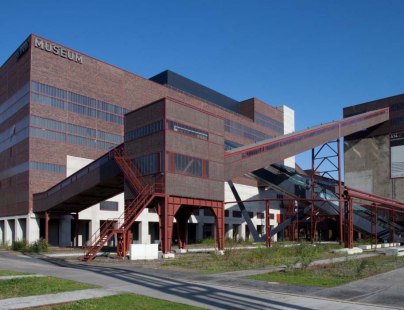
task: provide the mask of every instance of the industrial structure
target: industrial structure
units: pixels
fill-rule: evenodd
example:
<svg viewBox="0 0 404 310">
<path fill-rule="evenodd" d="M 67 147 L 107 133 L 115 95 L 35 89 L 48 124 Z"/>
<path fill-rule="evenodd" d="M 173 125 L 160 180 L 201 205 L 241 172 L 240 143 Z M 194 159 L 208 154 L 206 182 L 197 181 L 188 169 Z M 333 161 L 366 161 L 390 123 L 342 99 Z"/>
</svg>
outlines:
<svg viewBox="0 0 404 310">
<path fill-rule="evenodd" d="M 4 198 L 0 203 L 0 240 L 4 243 L 21 239 L 33 241 L 42 236 L 52 244 L 86 246 L 85 260 L 92 260 L 105 244 L 116 246 L 118 256 L 126 256 L 132 242 L 146 243 L 161 242 L 162 254 L 168 254 L 176 238 L 180 250 L 189 242 L 211 237 L 217 239 L 217 249 L 223 250 L 225 237 L 241 237 L 264 241 L 269 246 L 281 231 L 291 240 L 302 238 L 301 230 L 305 229 L 305 239 L 339 240 L 349 247 L 353 245 L 354 231 L 380 239 L 397 240 L 403 231 L 400 215 L 404 209 L 400 194 L 389 195 L 374 188 L 357 188 L 356 180 L 368 174 L 354 170 L 367 162 L 353 157 L 366 157 L 355 148 L 371 136 L 371 144 L 388 132 L 392 147 L 392 178 L 403 176 L 401 134 L 385 124 L 402 124 L 390 112 L 394 104 L 374 105 L 370 108 L 347 108 L 344 119 L 294 133 L 293 111 L 287 107 L 274 108 L 255 98 L 239 102 L 170 71 L 165 71 L 147 80 L 32 34 L 0 69 L 0 94 L 1 144 L 0 191 Z M 312 149 L 312 168 L 309 173 L 295 167 L 293 155 Z M 340 140 L 345 136 L 345 175 L 347 180 L 345 188 L 341 181 L 341 163 Z M 385 160 L 385 154 L 374 148 L 372 161 Z M 390 190 L 400 180 L 391 179 Z M 321 169 L 325 162 L 331 163 L 331 168 Z M 350 165 L 350 158 L 363 162 Z"/>
<path fill-rule="evenodd" d="M 117 218 L 124 210 L 124 175 L 120 171 L 114 182 L 87 195 L 83 194 L 68 206 L 56 210 L 35 201 L 34 194 L 41 193 L 58 184 L 64 188 L 68 181 L 60 182 L 124 142 L 124 114 L 165 98 L 191 106 L 198 115 L 193 118 L 184 118 L 181 111 L 167 119 L 161 115 L 158 124 L 146 124 L 136 133 L 127 132 L 127 136 L 133 140 L 150 142 L 151 136 L 143 137 L 148 132 L 171 126 L 170 133 L 178 133 L 185 144 L 208 143 L 209 152 L 199 154 L 194 151 L 181 150 L 182 145 L 176 144 L 176 151 L 185 161 L 191 157 L 194 163 L 202 159 L 204 175 L 194 170 L 184 171 L 191 183 L 204 181 L 209 173 L 209 192 L 193 197 L 206 199 L 208 193 L 214 193 L 217 200 L 223 201 L 223 196 L 233 195 L 227 184 L 218 185 L 211 180 L 223 172 L 222 159 L 216 161 L 220 153 L 232 148 L 288 133 L 294 130 L 294 111 L 285 106 L 274 108 L 256 98 L 239 102 L 170 71 L 165 71 L 148 80 L 36 35 L 30 35 L 0 68 L 0 195 L 0 242 L 5 243 L 25 239 L 30 242 L 46 236 L 50 244 L 63 246 L 82 245 L 110 218 Z M 146 208 L 133 224 L 133 238 L 137 243 L 154 243 L 160 239 L 158 215 L 153 208 Z M 178 157 L 173 150 L 153 149 L 146 142 L 142 150 L 136 149 L 132 159 L 141 164 L 147 174 L 162 173 L 166 167 L 161 163 L 170 156 Z M 187 237 L 189 241 L 199 241 L 208 237 L 214 237 L 214 217 L 209 209 L 200 208 L 191 215 Z M 248 238 L 249 232 L 239 211 L 233 206 L 227 204 L 225 230 L 229 238 Z M 234 179 L 243 200 L 260 194 L 256 181 L 242 177 Z M 264 225 L 263 205 L 258 203 L 249 209 L 255 225 L 261 231 Z M 220 123 L 220 128 L 213 127 L 215 123 L 201 123 L 202 115 Z M 276 226 L 279 216 L 279 210 L 273 210 L 271 225 Z M 196 127 L 201 135 L 190 135 Z M 134 131 L 136 125 L 129 124 L 125 127 Z M 111 165 L 112 174 L 119 170 L 115 165 Z M 292 157 L 286 163 L 293 167 L 294 162 Z M 182 180 L 184 174 L 174 173 L 178 178 Z M 133 198 L 127 190 L 126 200 Z M 65 196 L 55 195 L 61 200 Z"/>
</svg>

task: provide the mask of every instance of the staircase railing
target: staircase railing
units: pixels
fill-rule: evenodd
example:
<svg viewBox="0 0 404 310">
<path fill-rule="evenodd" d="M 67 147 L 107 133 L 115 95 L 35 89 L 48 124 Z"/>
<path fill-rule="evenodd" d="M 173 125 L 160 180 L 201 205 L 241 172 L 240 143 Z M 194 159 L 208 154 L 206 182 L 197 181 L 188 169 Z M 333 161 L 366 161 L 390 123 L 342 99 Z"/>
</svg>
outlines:
<svg viewBox="0 0 404 310">
<path fill-rule="evenodd" d="M 136 166 L 128 157 L 123 147 L 114 149 L 110 153 L 110 157 L 115 159 L 116 162 L 123 172 L 126 179 L 130 184 L 134 190 L 138 193 L 142 191 L 144 187 L 144 185 L 141 180 L 142 180 L 142 176 L 139 170 Z"/>
<path fill-rule="evenodd" d="M 108 219 L 92 236 L 89 241 L 89 245 L 85 249 L 85 254 L 83 259 L 88 262 L 95 258 L 96 255 L 115 233 L 126 233 L 130 228 L 143 210 L 153 199 L 156 192 L 161 192 L 161 184 L 156 188 L 156 184 L 151 185 L 143 184 L 141 181 L 141 176 L 139 171 L 133 163 L 127 157 L 122 147 L 110 153 L 110 156 L 114 158 L 132 187 L 137 193 L 137 197 L 127 206 L 122 214 L 117 219 Z"/>
</svg>

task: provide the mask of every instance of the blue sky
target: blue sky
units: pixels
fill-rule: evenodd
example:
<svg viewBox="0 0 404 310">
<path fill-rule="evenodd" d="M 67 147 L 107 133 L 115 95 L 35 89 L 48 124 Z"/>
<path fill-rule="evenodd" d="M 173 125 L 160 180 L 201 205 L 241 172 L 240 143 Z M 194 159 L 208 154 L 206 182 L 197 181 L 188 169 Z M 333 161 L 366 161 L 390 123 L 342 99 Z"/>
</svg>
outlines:
<svg viewBox="0 0 404 310">
<path fill-rule="evenodd" d="M 404 0 L 367 0 L 343 1 L 310 0 L 304 1 L 234 0 L 108 1 L 53 1 L 3 0 L 1 4 L 0 33 L 0 63 L 4 62 L 30 33 L 35 33 L 69 47 L 147 78 L 166 69 L 170 69 L 238 100 L 257 97 L 274 106 L 287 105 L 294 109 L 296 114 L 296 130 L 342 118 L 342 107 L 403 93 L 404 71 Z M 303 155 L 299 162 L 304 166 L 308 166 L 308 160 Z"/>
</svg>

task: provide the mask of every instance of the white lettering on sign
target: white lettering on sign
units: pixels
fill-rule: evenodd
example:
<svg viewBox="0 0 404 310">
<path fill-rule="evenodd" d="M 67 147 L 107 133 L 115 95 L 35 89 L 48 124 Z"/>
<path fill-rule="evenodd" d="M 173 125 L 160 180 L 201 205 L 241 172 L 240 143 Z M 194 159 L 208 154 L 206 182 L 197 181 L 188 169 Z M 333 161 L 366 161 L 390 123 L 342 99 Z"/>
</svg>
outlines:
<svg viewBox="0 0 404 310">
<path fill-rule="evenodd" d="M 54 54 L 59 56 L 81 64 L 83 63 L 83 56 L 73 51 L 64 48 L 58 45 L 56 45 L 38 38 L 35 38 L 34 46 L 43 50 Z"/>
</svg>

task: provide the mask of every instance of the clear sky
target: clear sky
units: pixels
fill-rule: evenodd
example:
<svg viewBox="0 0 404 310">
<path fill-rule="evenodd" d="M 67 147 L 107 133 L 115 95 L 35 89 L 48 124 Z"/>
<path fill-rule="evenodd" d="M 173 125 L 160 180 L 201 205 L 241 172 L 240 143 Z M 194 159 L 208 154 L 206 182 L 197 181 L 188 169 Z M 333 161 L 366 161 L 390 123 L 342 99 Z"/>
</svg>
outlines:
<svg viewBox="0 0 404 310">
<path fill-rule="evenodd" d="M 342 107 L 403 93 L 404 71 L 404 0 L 352 0 L 348 1 L 306 0 L 285 0 L 279 1 L 261 0 L 176 0 L 90 1 L 0 0 L 0 63 L 2 64 L 31 32 L 147 78 L 168 68 L 237 100 L 257 97 L 274 106 L 287 105 L 296 111 L 296 130 L 342 118 Z M 303 156 L 299 161 L 307 169 L 308 160 Z"/>
</svg>

